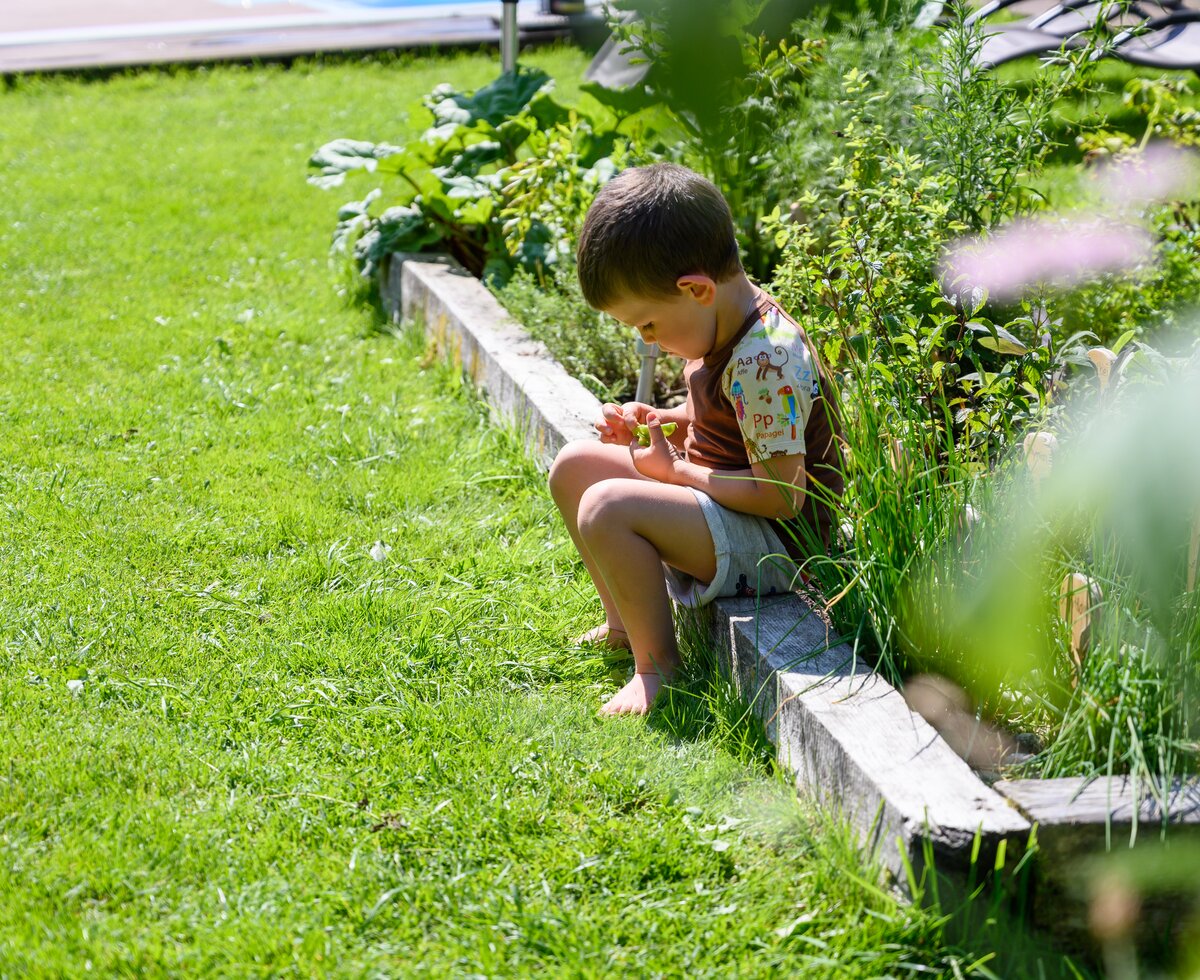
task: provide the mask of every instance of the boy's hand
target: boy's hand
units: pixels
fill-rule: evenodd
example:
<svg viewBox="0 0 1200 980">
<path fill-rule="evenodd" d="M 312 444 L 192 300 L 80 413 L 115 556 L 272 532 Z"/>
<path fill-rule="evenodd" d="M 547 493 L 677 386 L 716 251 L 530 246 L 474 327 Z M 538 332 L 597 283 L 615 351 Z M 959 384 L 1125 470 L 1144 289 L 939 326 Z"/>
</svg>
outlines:
<svg viewBox="0 0 1200 980">
<path fill-rule="evenodd" d="M 640 474 L 663 483 L 670 483 L 674 482 L 676 464 L 681 457 L 663 433 L 662 424 L 657 414 L 651 410 L 646 416 L 645 424 L 648 428 L 650 436 L 649 447 L 642 447 L 635 439 L 630 445 L 631 457 L 634 465 Z"/>
<path fill-rule="evenodd" d="M 600 435 L 600 442 L 607 444 L 628 445 L 635 441 L 635 429 L 640 424 L 644 424 L 648 413 L 654 410 L 651 405 L 637 402 L 629 402 L 619 406 L 613 403 L 607 403 L 602 406 L 602 418 L 595 425 Z"/>
</svg>

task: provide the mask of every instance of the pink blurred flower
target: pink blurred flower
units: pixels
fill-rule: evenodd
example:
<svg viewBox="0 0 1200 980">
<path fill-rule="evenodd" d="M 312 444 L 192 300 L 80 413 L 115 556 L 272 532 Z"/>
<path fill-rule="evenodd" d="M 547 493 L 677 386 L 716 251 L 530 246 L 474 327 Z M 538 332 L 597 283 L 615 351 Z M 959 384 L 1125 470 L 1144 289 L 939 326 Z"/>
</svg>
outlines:
<svg viewBox="0 0 1200 980">
<path fill-rule="evenodd" d="M 955 292 L 983 288 L 992 298 L 1014 299 L 1027 287 L 1040 283 L 1070 285 L 1100 273 L 1130 268 L 1148 260 L 1151 254 L 1152 239 L 1146 230 L 1135 226 L 1097 219 L 1038 218 L 1017 222 L 983 239 L 961 240 L 950 247 L 941 268 L 943 282 Z"/>
<path fill-rule="evenodd" d="M 1200 162 L 1196 153 L 1167 142 L 1152 143 L 1140 152 L 1124 153 L 1102 168 L 1098 176 L 1098 182 L 1106 200 L 1122 206 L 1137 207 L 1185 195 L 1193 191 L 1200 180 Z"/>
</svg>

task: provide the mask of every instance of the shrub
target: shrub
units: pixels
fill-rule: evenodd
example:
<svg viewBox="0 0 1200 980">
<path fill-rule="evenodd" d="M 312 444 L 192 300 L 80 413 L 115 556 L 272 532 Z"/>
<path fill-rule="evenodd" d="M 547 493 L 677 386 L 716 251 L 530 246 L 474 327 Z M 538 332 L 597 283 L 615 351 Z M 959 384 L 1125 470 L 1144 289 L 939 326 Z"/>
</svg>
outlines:
<svg viewBox="0 0 1200 980">
<path fill-rule="evenodd" d="M 651 143 L 649 113 L 617 115 L 601 108 L 594 114 L 560 104 L 552 95 L 552 80 L 541 70 L 520 67 L 473 93 L 461 93 L 446 85 L 438 86 L 424 101 L 434 123 L 419 138 L 402 147 L 347 139 L 333 140 L 314 153 L 309 165 L 320 171 L 309 180 L 319 187 L 338 187 L 348 178 L 372 177 L 379 183 L 365 197 L 341 207 L 332 245 L 334 253 L 349 254 L 363 276 L 372 277 L 382 257 L 390 252 L 446 250 L 474 274 L 490 281 L 505 282 L 517 268 L 539 275 L 570 251 L 571 222 L 582 214 L 597 188 L 612 175 L 631 133 Z"/>
<path fill-rule="evenodd" d="M 641 365 L 628 328 L 608 316 L 590 308 L 582 298 L 572 263 L 563 262 L 539 278 L 527 272 L 519 272 L 496 292 L 499 300 L 533 337 L 544 343 L 565 368 L 600 399 L 618 401 L 632 399 Z M 660 403 L 678 398 L 683 363 L 675 358 L 659 357 L 656 367 L 655 389 Z"/>
</svg>

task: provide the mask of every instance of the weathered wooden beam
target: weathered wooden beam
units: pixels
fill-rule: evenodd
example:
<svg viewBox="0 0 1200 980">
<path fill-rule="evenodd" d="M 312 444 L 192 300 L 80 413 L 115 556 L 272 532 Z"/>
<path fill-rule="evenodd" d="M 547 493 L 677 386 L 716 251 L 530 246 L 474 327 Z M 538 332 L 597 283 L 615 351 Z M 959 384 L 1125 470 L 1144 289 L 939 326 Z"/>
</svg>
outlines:
<svg viewBox="0 0 1200 980">
<path fill-rule="evenodd" d="M 1034 779 L 999 781 L 993 787 L 1043 830 L 1038 839 L 1044 843 L 1044 832 L 1049 829 L 1086 827 L 1104 834 L 1110 830 L 1130 832 L 1135 823 L 1141 824 L 1144 831 L 1154 833 L 1158 824 L 1200 826 L 1200 779 L 1176 779 L 1162 792 L 1156 792 L 1143 781 L 1137 781 L 1128 776 L 1091 779 L 1082 778 Z"/>
<path fill-rule="evenodd" d="M 986 868 L 1003 840 L 1008 855 L 1018 855 L 1029 832 L 1029 823 L 980 780 L 968 765 L 927 722 L 909 708 L 902 695 L 838 640 L 819 611 L 795 594 L 781 598 L 721 600 L 713 611 L 713 637 L 738 690 L 764 721 L 781 764 L 794 773 L 797 786 L 836 808 L 850 820 L 883 863 L 903 882 L 905 860 L 919 870 L 924 864 L 924 848 L 928 841 L 940 870 L 967 868 L 977 834 Z"/>
<path fill-rule="evenodd" d="M 1038 848 L 1033 896 L 1033 920 L 1070 947 L 1089 948 L 1095 942 L 1088 923 L 1088 863 L 1109 850 L 1124 850 L 1134 847 L 1157 847 L 1165 830 L 1169 843 L 1200 840 L 1200 778 L 1178 779 L 1157 793 L 1127 776 L 1094 779 L 1074 778 L 999 781 L 993 787 L 1035 825 Z M 1137 926 L 1139 941 L 1172 935 L 1185 926 L 1189 910 L 1172 893 L 1144 903 Z"/>
</svg>

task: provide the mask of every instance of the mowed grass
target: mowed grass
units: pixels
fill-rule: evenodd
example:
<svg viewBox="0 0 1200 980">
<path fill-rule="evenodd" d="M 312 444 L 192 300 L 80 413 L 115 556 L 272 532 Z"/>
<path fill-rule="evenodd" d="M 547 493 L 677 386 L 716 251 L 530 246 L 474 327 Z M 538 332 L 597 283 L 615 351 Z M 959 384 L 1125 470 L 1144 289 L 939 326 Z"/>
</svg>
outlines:
<svg viewBox="0 0 1200 980">
<path fill-rule="evenodd" d="M 600 722 L 594 709 L 614 686 L 610 664 L 563 642 L 598 612 L 536 469 L 413 333 L 395 334 L 339 295 L 325 252 L 337 198 L 304 185 L 305 162 L 313 147 L 337 135 L 401 140 L 425 125 L 418 98 L 440 80 L 474 87 L 495 74 L 491 54 L 21 81 L 0 96 L 0 306 L 6 356 L 0 360 L 0 558 L 0 976 L 155 975 L 611 975 L 763 976 L 780 972 L 835 977 L 971 972 L 974 963 L 1013 977 L 1034 960 L 1010 960 L 1011 932 L 963 941 L 937 909 L 907 908 L 879 889 L 842 828 L 805 810 L 765 762 L 762 738 L 696 652 L 689 683 L 650 721 Z M 555 75 L 578 78 L 586 56 L 566 48 L 528 55 Z"/>
</svg>

